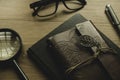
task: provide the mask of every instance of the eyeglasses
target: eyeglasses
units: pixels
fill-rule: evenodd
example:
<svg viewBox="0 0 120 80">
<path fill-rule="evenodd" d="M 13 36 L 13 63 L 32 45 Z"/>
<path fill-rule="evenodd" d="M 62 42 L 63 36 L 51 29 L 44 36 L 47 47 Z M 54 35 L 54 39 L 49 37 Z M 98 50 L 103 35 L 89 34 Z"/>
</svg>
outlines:
<svg viewBox="0 0 120 80">
<path fill-rule="evenodd" d="M 62 2 L 67 9 L 69 10 L 76 11 L 81 9 L 86 5 L 86 1 L 84 0 L 41 0 L 30 4 L 30 8 L 34 10 L 34 13 L 33 11 L 32 16 L 36 16 L 43 17 L 49 16 L 55 14 L 58 8 L 59 3 Z"/>
</svg>

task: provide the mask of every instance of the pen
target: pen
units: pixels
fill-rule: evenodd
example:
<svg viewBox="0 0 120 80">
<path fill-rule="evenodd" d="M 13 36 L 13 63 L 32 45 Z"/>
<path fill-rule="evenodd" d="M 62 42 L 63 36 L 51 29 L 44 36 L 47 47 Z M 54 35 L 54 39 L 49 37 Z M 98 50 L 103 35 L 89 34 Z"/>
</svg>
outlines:
<svg viewBox="0 0 120 80">
<path fill-rule="evenodd" d="M 107 4 L 105 10 L 105 12 L 112 24 L 119 33 L 120 33 L 120 22 L 118 18 L 110 4 Z"/>
</svg>

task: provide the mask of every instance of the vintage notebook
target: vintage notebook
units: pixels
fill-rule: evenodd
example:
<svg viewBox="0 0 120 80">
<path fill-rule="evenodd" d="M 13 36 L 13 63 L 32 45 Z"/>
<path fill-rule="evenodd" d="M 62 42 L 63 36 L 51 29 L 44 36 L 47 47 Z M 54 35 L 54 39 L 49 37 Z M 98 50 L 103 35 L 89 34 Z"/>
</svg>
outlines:
<svg viewBox="0 0 120 80">
<path fill-rule="evenodd" d="M 28 54 L 28 55 L 32 61 L 36 63 L 43 71 L 44 72 L 51 78 L 49 79 L 56 80 L 64 80 L 67 78 L 64 78 L 63 70 L 62 72 L 59 67 L 58 66 L 58 65 L 55 61 L 51 55 L 51 52 L 48 51 L 50 51 L 49 49 L 51 48 L 48 48 L 48 44 L 47 42 L 48 38 L 54 35 L 67 30 L 73 27 L 75 27 L 76 24 L 83 22 L 84 22 L 88 19 L 86 19 L 82 16 L 79 14 L 77 14 L 75 15 L 66 21 L 57 28 L 51 32 L 46 36 L 42 39 L 37 42 L 27 50 Z M 118 47 L 107 38 L 104 34 L 100 32 L 101 36 L 103 37 L 105 41 L 110 43 L 109 46 L 110 46 L 116 50 L 118 51 L 116 52 L 120 51 L 119 47 Z M 105 79 L 109 77 L 109 75 L 107 75 Z M 108 72 L 105 72 L 107 71 L 103 72 L 105 74 Z M 112 78 L 108 79 L 109 80 Z M 103 76 L 105 76 L 104 74 Z"/>
<path fill-rule="evenodd" d="M 50 47 L 54 52 L 50 55 L 56 55 L 54 58 L 54 59 L 59 62 L 57 63 L 62 66 L 61 67 L 65 75 L 67 75 L 68 79 L 68 80 L 72 79 L 73 80 L 120 80 L 120 75 L 119 77 L 120 71 L 120 60 L 118 56 L 117 54 L 116 56 L 116 51 L 115 51 L 109 47 L 108 46 L 103 39 L 96 29 L 92 22 L 90 21 L 86 21 L 81 23 L 80 24 L 76 24 L 76 29 L 75 27 L 66 31 L 63 32 L 50 37 L 49 40 Z"/>
</svg>

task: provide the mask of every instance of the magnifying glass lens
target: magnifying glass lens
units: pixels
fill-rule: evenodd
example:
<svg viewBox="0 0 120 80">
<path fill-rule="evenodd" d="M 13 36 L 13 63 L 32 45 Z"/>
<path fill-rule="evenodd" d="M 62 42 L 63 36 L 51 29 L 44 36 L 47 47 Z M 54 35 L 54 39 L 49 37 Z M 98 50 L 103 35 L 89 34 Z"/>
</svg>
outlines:
<svg viewBox="0 0 120 80">
<path fill-rule="evenodd" d="M 7 60 L 11 58 L 16 54 L 20 47 L 20 43 L 18 42 L 20 42 L 17 36 L 10 32 L 0 32 L 0 60 L 3 60 L 1 61 L 6 60 Z"/>
</svg>

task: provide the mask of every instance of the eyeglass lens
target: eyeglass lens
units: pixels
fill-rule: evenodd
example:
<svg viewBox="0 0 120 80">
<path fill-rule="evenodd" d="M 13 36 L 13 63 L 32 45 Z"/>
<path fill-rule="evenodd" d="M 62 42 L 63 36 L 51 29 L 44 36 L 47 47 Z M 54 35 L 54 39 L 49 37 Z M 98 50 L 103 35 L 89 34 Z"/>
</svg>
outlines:
<svg viewBox="0 0 120 80">
<path fill-rule="evenodd" d="M 81 2 L 79 1 L 81 0 L 64 0 L 65 4 L 69 9 L 74 10 L 81 8 L 83 6 Z"/>
<path fill-rule="evenodd" d="M 39 10 L 38 15 L 41 16 L 49 15 L 54 13 L 56 9 L 56 2 L 51 2 L 53 3 L 50 3 L 46 5 L 40 6 Z"/>
</svg>

